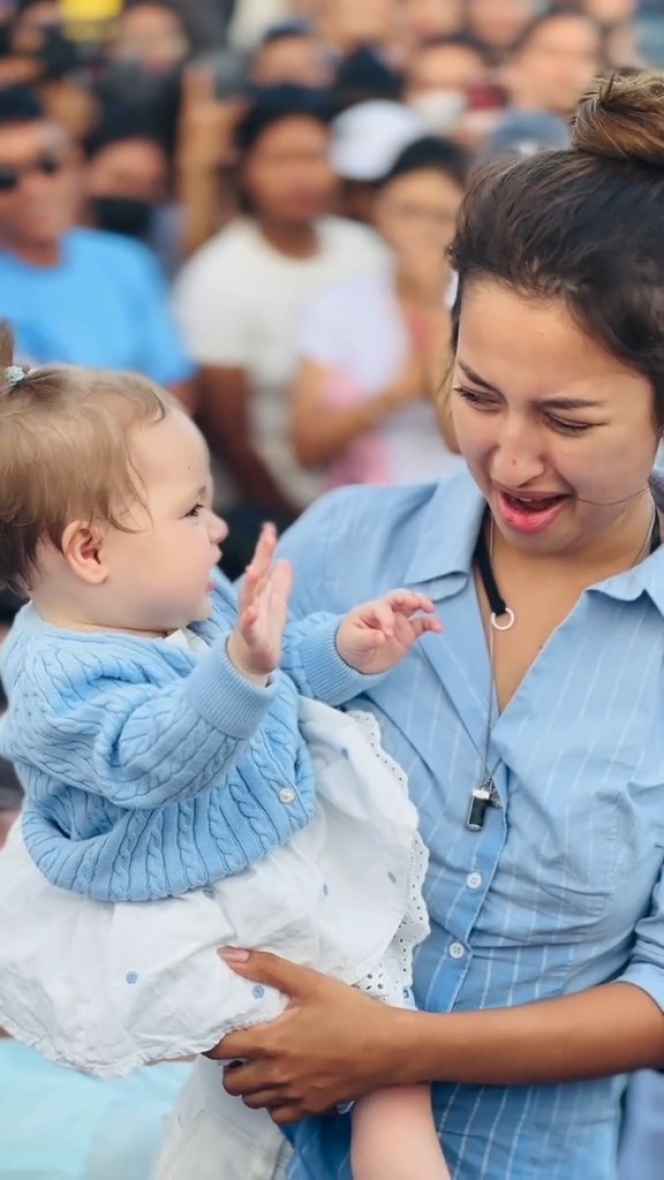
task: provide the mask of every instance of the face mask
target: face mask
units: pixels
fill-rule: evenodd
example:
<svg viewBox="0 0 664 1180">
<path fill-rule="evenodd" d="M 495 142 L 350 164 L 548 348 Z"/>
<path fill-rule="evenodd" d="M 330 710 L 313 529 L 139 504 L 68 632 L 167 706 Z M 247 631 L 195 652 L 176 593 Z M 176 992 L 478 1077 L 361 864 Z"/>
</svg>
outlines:
<svg viewBox="0 0 664 1180">
<path fill-rule="evenodd" d="M 466 100 L 464 95 L 460 92 L 452 90 L 438 90 L 417 95 L 410 100 L 409 105 L 414 111 L 420 115 L 429 130 L 435 134 L 447 134 L 451 131 L 466 108 Z"/>
<path fill-rule="evenodd" d="M 134 198 L 114 196 L 99 196 L 92 198 L 91 203 L 96 223 L 100 229 L 142 240 L 148 239 L 151 235 L 154 206 L 150 202 Z"/>
</svg>

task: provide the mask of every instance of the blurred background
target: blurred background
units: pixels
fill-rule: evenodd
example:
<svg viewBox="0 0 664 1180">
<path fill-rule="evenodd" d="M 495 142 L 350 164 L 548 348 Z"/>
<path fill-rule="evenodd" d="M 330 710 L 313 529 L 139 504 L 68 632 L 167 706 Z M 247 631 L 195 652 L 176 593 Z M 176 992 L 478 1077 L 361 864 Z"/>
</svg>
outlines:
<svg viewBox="0 0 664 1180">
<path fill-rule="evenodd" d="M 528 153 L 566 145 L 569 116 L 594 75 L 605 70 L 664 65 L 664 4 L 650 0 L 325 0 L 0 0 L 0 317 L 12 322 L 22 364 L 73 363 L 142 372 L 170 388 L 200 423 L 214 456 L 217 505 L 231 525 L 223 564 L 232 578 L 244 569 L 263 519 L 285 528 L 321 492 L 343 483 L 389 483 L 437 478 L 460 464 L 445 407 L 450 312 L 456 285 L 445 254 L 472 167 L 503 152 Z M 187 1065 L 156 1066 L 120 1083 L 101 1082 L 59 1069 L 5 1038 L 0 1041 L 0 1179 L 146 1180 L 167 1109 L 187 1073 Z M 9 765 L 0 765 L 0 839 L 20 809 L 20 790 Z M 0 599 L 0 635 L 18 605 L 5 593 Z"/>
</svg>

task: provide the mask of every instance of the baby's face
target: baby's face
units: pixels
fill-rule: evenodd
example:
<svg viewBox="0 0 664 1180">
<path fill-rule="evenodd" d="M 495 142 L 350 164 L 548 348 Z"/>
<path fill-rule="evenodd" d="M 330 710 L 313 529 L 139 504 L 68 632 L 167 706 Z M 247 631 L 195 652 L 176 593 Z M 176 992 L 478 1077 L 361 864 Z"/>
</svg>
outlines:
<svg viewBox="0 0 664 1180">
<path fill-rule="evenodd" d="M 104 586 L 109 626 L 152 634 L 167 633 L 208 617 L 210 610 L 211 575 L 220 557 L 220 545 L 227 534 L 227 525 L 211 511 L 212 489 L 208 450 L 200 433 L 184 412 L 170 411 L 162 421 L 137 428 L 132 447 L 133 460 L 144 489 L 145 506 L 135 505 L 126 523 L 131 532 L 111 527 L 104 536 L 102 554 L 108 573 Z"/>
</svg>

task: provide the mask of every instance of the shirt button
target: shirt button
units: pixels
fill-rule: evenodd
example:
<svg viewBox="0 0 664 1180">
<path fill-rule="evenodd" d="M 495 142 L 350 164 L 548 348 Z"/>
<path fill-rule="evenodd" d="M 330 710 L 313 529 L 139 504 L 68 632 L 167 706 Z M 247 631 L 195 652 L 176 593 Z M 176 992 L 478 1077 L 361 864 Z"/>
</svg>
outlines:
<svg viewBox="0 0 664 1180">
<path fill-rule="evenodd" d="M 449 947 L 449 953 L 451 958 L 458 960 L 464 957 L 465 953 L 465 949 L 461 943 L 457 942 L 453 942 Z"/>
<path fill-rule="evenodd" d="M 482 884 L 482 875 L 477 872 L 472 872 L 467 876 L 466 881 L 467 887 L 471 890 L 476 890 L 480 888 Z"/>
<path fill-rule="evenodd" d="M 294 789 L 290 787 L 285 787 L 279 791 L 279 798 L 282 803 L 286 804 L 290 804 L 294 802 L 296 797 L 296 793 Z"/>
</svg>

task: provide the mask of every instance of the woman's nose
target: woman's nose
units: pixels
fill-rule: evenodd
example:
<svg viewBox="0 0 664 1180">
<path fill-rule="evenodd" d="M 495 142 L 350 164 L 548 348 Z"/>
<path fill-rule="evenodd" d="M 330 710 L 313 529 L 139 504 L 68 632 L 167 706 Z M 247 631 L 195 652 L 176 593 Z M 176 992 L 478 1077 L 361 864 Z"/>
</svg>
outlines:
<svg viewBox="0 0 664 1180">
<path fill-rule="evenodd" d="M 493 477 L 507 486 L 522 485 L 542 474 L 546 466 L 542 451 L 540 432 L 535 426 L 520 419 L 507 419 L 503 423 L 494 452 Z"/>
</svg>

